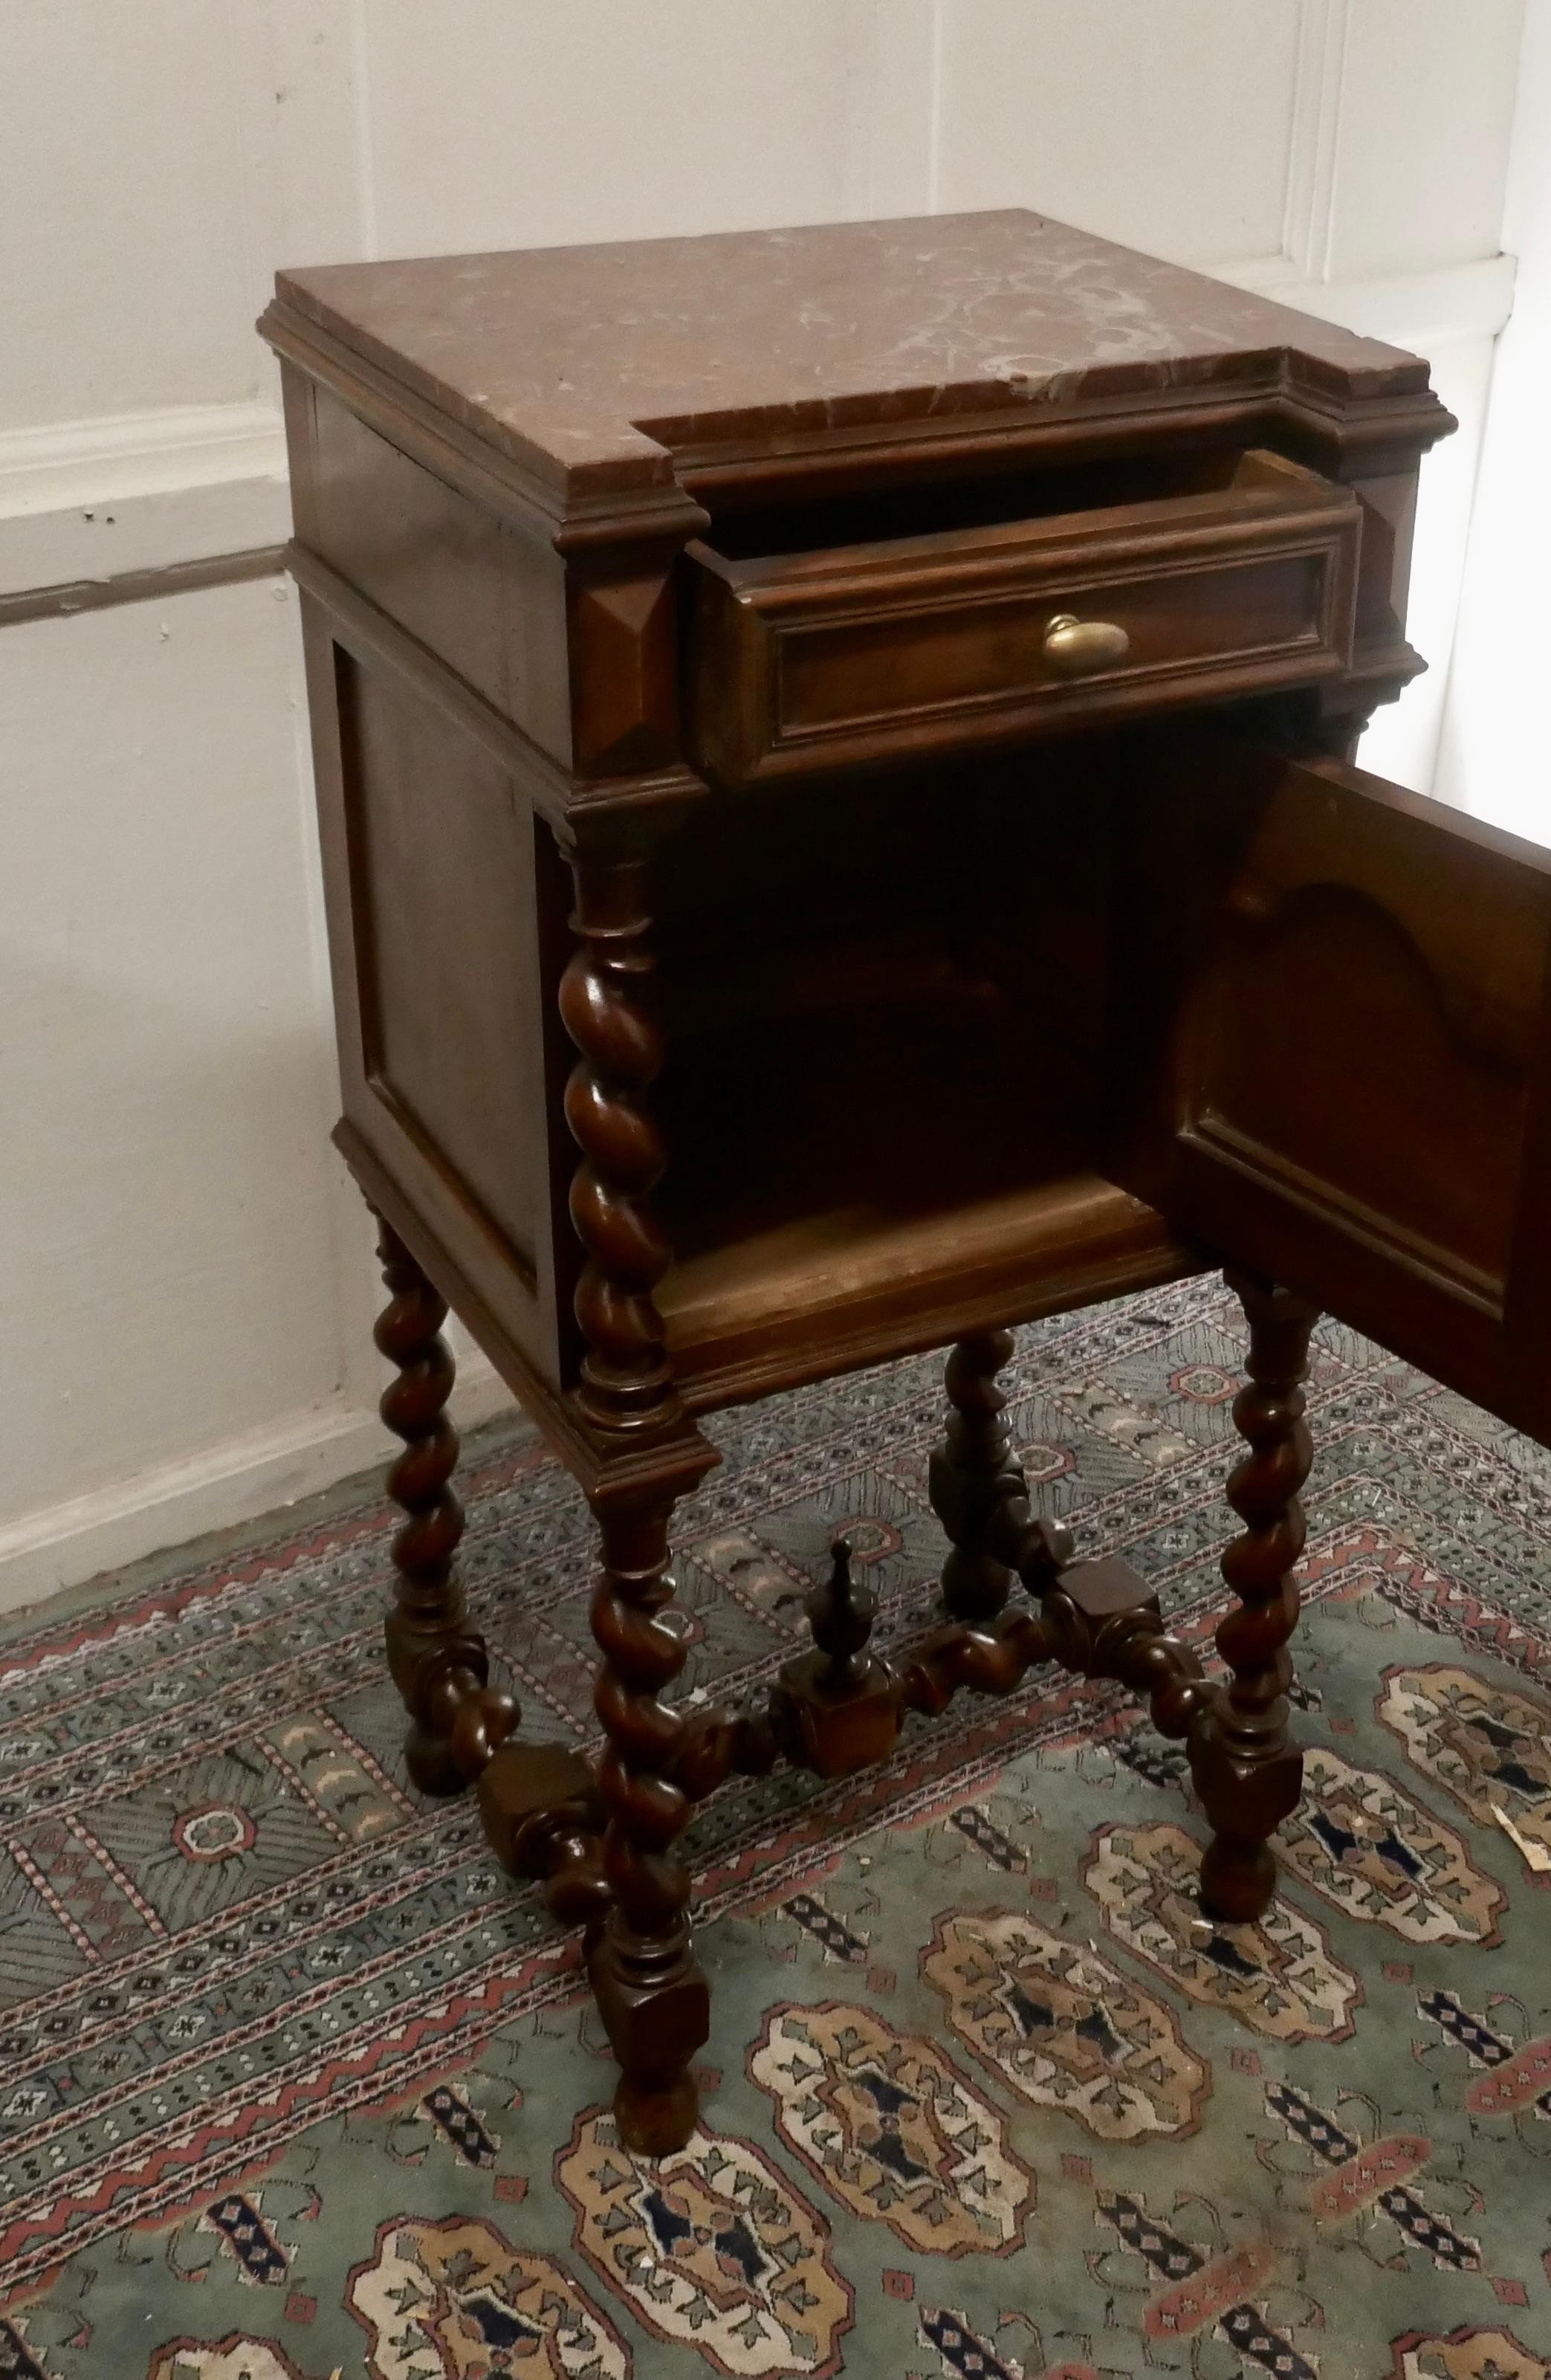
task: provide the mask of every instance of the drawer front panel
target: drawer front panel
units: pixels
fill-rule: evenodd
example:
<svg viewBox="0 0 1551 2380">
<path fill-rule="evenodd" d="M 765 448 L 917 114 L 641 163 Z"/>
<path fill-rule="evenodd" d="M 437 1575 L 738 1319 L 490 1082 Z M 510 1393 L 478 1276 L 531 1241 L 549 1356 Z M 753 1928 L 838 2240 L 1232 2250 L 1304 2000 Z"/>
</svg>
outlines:
<svg viewBox="0 0 1551 2380">
<path fill-rule="evenodd" d="M 1275 669 L 1300 659 L 1339 667 L 1324 632 L 1328 557 L 1319 553 L 1113 579 L 1100 576 L 1055 588 L 1043 597 L 1028 589 L 1005 600 L 946 605 L 915 618 L 840 622 L 776 631 L 777 735 L 785 743 L 893 722 L 903 729 L 939 715 L 1037 698 L 1090 708 L 1101 694 L 1121 688 L 1129 695 L 1229 666 L 1268 661 Z M 1129 639 L 1126 658 L 1073 684 L 1048 662 L 1044 650 L 1048 620 L 1063 613 L 1116 625 Z"/>
<path fill-rule="evenodd" d="M 704 546 L 691 550 L 698 573 L 690 710 L 697 764 L 725 784 L 1018 739 L 1050 722 L 1135 712 L 1310 683 L 1351 667 L 1361 512 L 1349 494 L 1288 470 L 1296 502 L 1167 502 L 1104 518 L 1039 522 L 758 563 L 728 562 Z M 1072 665 L 1057 625 L 1064 617 L 1091 643 Z"/>
</svg>

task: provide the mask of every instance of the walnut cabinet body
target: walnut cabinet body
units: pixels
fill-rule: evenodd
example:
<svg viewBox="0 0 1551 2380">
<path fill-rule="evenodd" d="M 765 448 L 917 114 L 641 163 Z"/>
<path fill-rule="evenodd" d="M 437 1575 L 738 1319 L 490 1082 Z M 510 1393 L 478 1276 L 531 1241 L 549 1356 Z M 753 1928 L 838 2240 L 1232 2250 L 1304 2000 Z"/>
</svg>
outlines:
<svg viewBox="0 0 1551 2380">
<path fill-rule="evenodd" d="M 1551 1439 L 1546 856 L 1350 766 L 1361 724 L 1420 667 L 1403 630 L 1419 457 L 1450 424 L 1418 360 L 1024 213 L 292 273 L 263 322 L 284 368 L 343 1090 L 339 1144 L 382 1222 L 401 1535 L 389 1646 L 423 1787 L 477 1790 L 492 1843 L 586 1937 L 634 2147 L 681 2142 L 695 2118 L 688 2063 L 709 2022 L 675 1840 L 697 1796 L 783 1755 L 836 1775 L 888 1753 L 902 1718 L 1057 1659 L 1129 1682 L 1187 1748 L 1213 1833 L 1202 1894 L 1223 1923 L 1257 1916 L 1275 1883 L 1268 1838 L 1300 1790 L 1286 1698 L 1308 1446 L 1301 1384 L 1315 1316 L 1329 1308 L 1532 1433 Z M 903 1666 L 877 1660 L 843 1549 L 809 1604 L 815 1646 L 747 1713 L 680 1710 L 668 1554 L 672 1506 L 716 1460 L 701 1417 L 733 1401 L 937 1344 L 951 1346 L 948 1427 L 931 1484 L 949 1542 L 942 1628 Z M 1207 1681 L 1122 1562 L 1085 1560 L 1033 1510 L 1000 1415 L 1012 1325 L 1217 1263 L 1230 1267 L 1250 1319 L 1220 1675 Z M 528 1744 L 461 1605 L 442 1316 L 454 1306 L 579 1479 L 598 1516 L 600 1761 Z"/>
</svg>

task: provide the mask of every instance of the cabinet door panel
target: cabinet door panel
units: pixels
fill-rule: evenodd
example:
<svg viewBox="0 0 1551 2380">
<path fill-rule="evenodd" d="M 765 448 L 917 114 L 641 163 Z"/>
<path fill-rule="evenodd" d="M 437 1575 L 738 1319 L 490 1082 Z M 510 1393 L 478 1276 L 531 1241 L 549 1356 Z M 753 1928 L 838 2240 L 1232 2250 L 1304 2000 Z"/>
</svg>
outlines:
<svg viewBox="0 0 1551 2380">
<path fill-rule="evenodd" d="M 1338 762 L 1303 762 L 1225 739 L 1171 737 L 1139 753 L 1121 844 L 1120 932 L 1110 1024 L 1116 1130 L 1109 1163 L 1118 1179 L 1235 1259 L 1276 1275 L 1521 1427 L 1550 1436 L 1551 1125 L 1548 1121 L 1546 973 L 1551 943 L 1551 854 Z"/>
</svg>

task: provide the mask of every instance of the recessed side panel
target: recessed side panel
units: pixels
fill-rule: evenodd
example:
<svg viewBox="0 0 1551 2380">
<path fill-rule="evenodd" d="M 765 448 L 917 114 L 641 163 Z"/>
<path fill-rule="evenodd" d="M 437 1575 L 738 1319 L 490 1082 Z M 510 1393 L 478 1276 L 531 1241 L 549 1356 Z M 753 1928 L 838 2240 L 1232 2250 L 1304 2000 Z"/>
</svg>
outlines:
<svg viewBox="0 0 1551 2380">
<path fill-rule="evenodd" d="M 555 1293 L 557 1213 L 550 1196 L 558 1161 L 551 1152 L 545 1012 L 554 988 L 540 982 L 536 856 L 549 841 L 524 792 L 452 716 L 391 674 L 321 603 L 304 599 L 309 696 L 344 1116 L 337 1137 L 370 1201 L 394 1220 L 514 1390 L 539 1412 L 561 1374 Z"/>
<path fill-rule="evenodd" d="M 532 1272 L 542 1196 L 541 1087 L 532 1061 L 532 1020 L 539 1003 L 531 820 L 499 766 L 413 691 L 335 648 L 365 1076 L 371 1092 Z"/>
</svg>

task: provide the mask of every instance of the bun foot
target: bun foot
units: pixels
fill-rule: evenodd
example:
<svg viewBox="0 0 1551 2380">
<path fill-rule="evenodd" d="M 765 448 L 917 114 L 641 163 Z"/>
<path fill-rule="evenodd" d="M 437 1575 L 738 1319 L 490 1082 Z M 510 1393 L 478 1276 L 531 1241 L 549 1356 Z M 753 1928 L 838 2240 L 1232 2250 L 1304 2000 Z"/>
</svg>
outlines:
<svg viewBox="0 0 1551 2380">
<path fill-rule="evenodd" d="M 622 2143 L 636 2155 L 657 2157 L 684 2149 L 696 2128 L 698 2112 L 697 2089 L 692 2078 L 685 2072 L 659 2090 L 622 2077 L 615 2095 L 614 2112 Z"/>
<path fill-rule="evenodd" d="M 479 1776 L 477 1792 L 486 1837 L 500 1862 L 514 1876 L 543 1879 L 563 1857 L 571 1838 L 600 1838 L 605 1816 L 591 1767 L 579 1750 L 562 1744 L 504 1742 Z"/>
<path fill-rule="evenodd" d="M 1219 1835 L 1210 1843 L 1204 1857 L 1200 1875 L 1199 1900 L 1204 1915 L 1220 1923 L 1248 1923 L 1261 1918 L 1276 1898 L 1277 1864 L 1268 1842 Z"/>
<path fill-rule="evenodd" d="M 436 1798 L 451 1798 L 465 1791 L 468 1781 L 454 1759 L 447 1737 L 432 1733 L 417 1721 L 407 1730 L 405 1741 L 406 1762 L 411 1780 L 421 1792 Z"/>
<path fill-rule="evenodd" d="M 622 2071 L 614 2104 L 623 2143 L 638 2155 L 660 2155 L 684 2146 L 695 2126 L 698 2101 L 689 2065 L 709 2033 L 709 1994 L 706 1979 L 694 1958 L 686 1925 L 675 1937 L 645 1939 L 624 1924 L 617 1903 L 591 1952 L 589 1969 L 599 2010 Z"/>
<path fill-rule="evenodd" d="M 455 1668 L 433 1678 L 428 1691 L 422 1687 L 423 1712 L 415 1718 L 406 1737 L 406 1764 L 415 1785 L 430 1795 L 450 1797 L 464 1791 L 478 1779 L 495 1753 L 518 1728 L 521 1713 L 515 1699 L 506 1691 L 483 1683 L 474 1671 Z"/>
</svg>

